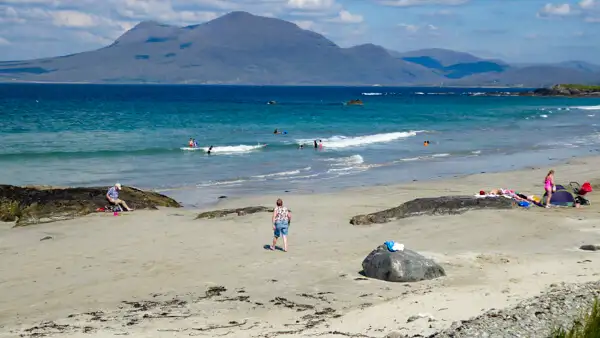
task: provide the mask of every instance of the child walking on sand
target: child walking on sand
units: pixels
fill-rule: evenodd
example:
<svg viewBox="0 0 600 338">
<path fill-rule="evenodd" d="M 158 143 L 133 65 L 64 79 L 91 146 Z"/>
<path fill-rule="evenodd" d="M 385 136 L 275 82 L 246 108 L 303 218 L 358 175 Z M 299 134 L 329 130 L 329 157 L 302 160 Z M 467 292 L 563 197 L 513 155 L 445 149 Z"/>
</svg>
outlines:
<svg viewBox="0 0 600 338">
<path fill-rule="evenodd" d="M 545 207 L 548 208 L 550 207 L 550 202 L 552 197 L 552 193 L 553 193 L 555 189 L 554 178 L 554 170 L 550 170 L 546 176 L 545 179 L 544 183 L 544 187 L 546 192 L 546 200 Z"/>
<path fill-rule="evenodd" d="M 283 237 L 284 247 L 284 251 L 287 252 L 288 250 L 287 236 L 288 234 L 289 224 L 291 220 L 291 212 L 287 208 L 283 206 L 283 202 L 280 198 L 276 202 L 276 206 L 273 212 L 272 218 L 272 222 L 274 234 L 273 242 L 271 248 L 269 249 L 274 250 L 279 237 Z"/>
</svg>

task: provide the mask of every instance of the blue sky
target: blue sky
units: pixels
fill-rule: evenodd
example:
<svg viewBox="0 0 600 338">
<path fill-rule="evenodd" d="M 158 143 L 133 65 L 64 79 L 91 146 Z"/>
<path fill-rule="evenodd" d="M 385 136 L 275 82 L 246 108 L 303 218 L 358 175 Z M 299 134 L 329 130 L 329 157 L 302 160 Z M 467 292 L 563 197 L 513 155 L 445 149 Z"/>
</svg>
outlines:
<svg viewBox="0 0 600 338">
<path fill-rule="evenodd" d="M 600 0 L 352 0 L 0 0 L 0 60 L 25 59 L 61 55 L 94 49 L 107 45 L 141 20 L 152 20 L 180 26 L 205 22 L 233 10 L 244 10 L 254 14 L 276 17 L 294 22 L 303 28 L 318 31 L 343 47 L 369 42 L 400 51 L 437 47 L 470 52 L 482 57 L 499 58 L 511 62 L 554 62 L 568 60 L 582 60 L 600 64 Z"/>
</svg>

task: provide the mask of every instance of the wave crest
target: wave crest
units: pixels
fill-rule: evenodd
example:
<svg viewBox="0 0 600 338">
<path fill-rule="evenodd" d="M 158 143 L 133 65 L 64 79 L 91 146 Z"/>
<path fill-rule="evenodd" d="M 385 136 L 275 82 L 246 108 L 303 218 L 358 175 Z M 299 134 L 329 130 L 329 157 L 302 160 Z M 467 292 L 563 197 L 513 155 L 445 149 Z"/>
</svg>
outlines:
<svg viewBox="0 0 600 338">
<path fill-rule="evenodd" d="M 423 131 L 410 131 L 408 132 L 400 132 L 386 133 L 370 135 L 350 137 L 344 136 L 334 136 L 330 138 L 321 139 L 325 148 L 330 148 L 334 149 L 351 147 L 365 145 L 375 143 L 383 143 L 405 138 L 412 137 Z M 312 143 L 315 139 L 302 139 L 296 141 L 300 144 Z"/>
<path fill-rule="evenodd" d="M 578 106 L 570 107 L 574 109 L 585 110 L 600 110 L 600 105 L 595 105 L 597 106 Z"/>
</svg>

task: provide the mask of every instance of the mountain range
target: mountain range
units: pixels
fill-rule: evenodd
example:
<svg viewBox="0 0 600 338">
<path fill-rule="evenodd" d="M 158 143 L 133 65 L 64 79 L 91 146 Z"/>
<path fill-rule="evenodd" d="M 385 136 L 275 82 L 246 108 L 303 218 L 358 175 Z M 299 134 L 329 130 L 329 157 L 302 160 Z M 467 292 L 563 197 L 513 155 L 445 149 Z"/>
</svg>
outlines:
<svg viewBox="0 0 600 338">
<path fill-rule="evenodd" d="M 0 82 L 60 82 L 83 83 L 232 84 L 270 85 L 392 85 L 503 86 L 541 87 L 561 83 L 600 84 L 600 66 L 578 61 L 571 61 L 553 64 L 510 64 L 499 60 L 485 59 L 466 53 L 436 48 L 404 52 L 393 51 L 373 44 L 364 44 L 344 49 L 318 33 L 302 29 L 293 23 L 278 19 L 258 16 L 243 12 L 232 12 L 213 20 L 199 25 L 178 27 L 145 20 L 125 33 L 110 45 L 97 50 L 56 57 L 32 60 L 0 62 Z"/>
</svg>

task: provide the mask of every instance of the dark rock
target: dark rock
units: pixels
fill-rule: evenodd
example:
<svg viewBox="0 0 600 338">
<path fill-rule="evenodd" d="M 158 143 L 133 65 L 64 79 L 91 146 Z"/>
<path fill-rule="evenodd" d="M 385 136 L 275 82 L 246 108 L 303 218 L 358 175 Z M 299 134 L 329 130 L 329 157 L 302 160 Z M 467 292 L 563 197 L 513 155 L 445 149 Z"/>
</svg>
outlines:
<svg viewBox="0 0 600 338">
<path fill-rule="evenodd" d="M 403 218 L 422 215 L 450 215 L 461 214 L 470 210 L 483 209 L 509 209 L 513 208 L 513 202 L 505 198 L 478 198 L 471 196 L 443 196 L 445 197 L 427 198 L 422 198 L 413 200 L 405 203 L 397 207 L 369 214 L 353 216 L 349 224 L 358 225 L 367 225 L 375 223 L 384 223 Z"/>
<path fill-rule="evenodd" d="M 579 248 L 582 250 L 587 251 L 598 251 L 600 250 L 600 246 L 598 245 L 583 245 Z"/>
<path fill-rule="evenodd" d="M 362 265 L 365 276 L 377 279 L 394 282 L 414 282 L 438 278 L 446 275 L 444 269 L 432 260 L 425 257 L 411 250 L 405 249 L 402 251 L 390 252 L 385 245 L 381 245 L 370 253 L 363 261 Z"/>
<path fill-rule="evenodd" d="M 350 105 L 362 105 L 364 104 L 362 100 L 358 99 L 354 99 L 349 101 L 345 104 Z"/>
<path fill-rule="evenodd" d="M 108 187 L 57 188 L 53 187 L 22 187 L 7 185 L 0 185 L 0 221 L 15 222 L 17 226 L 49 222 L 68 219 L 93 213 L 99 208 L 105 207 L 108 203 L 105 197 Z M 179 203 L 170 198 L 155 192 L 141 190 L 136 188 L 123 186 L 119 197 L 127 202 L 129 206 L 135 209 L 155 209 L 159 206 L 166 207 L 182 207 Z"/>
<path fill-rule="evenodd" d="M 53 237 L 51 236 L 46 236 L 42 238 L 39 240 L 42 241 L 53 239 Z"/>
<path fill-rule="evenodd" d="M 273 212 L 273 208 L 270 208 L 262 206 L 253 206 L 249 207 L 240 208 L 232 209 L 224 209 L 209 211 L 198 214 L 197 219 L 211 219 L 218 218 L 233 214 L 240 216 L 262 212 Z"/>
<path fill-rule="evenodd" d="M 228 197 L 226 196 L 222 195 L 224 196 L 219 196 L 218 199 L 224 199 Z"/>
</svg>

